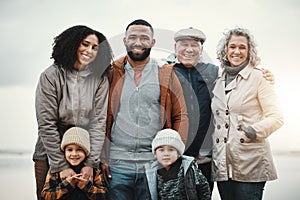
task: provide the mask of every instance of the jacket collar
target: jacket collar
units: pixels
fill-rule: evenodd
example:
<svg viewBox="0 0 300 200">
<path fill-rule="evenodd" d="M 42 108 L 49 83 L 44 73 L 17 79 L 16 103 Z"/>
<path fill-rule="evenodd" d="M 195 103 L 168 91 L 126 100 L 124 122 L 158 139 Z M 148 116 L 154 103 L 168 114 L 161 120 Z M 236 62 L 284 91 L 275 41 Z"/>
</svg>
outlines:
<svg viewBox="0 0 300 200">
<path fill-rule="evenodd" d="M 126 55 L 116 60 L 112 63 L 112 66 L 120 70 L 124 70 L 124 66 L 128 61 L 128 55 Z M 166 61 L 162 60 L 155 60 L 155 61 L 160 68 L 164 66 L 165 65 L 169 65 L 173 66 L 175 64 L 168 64 Z M 153 59 L 150 58 L 148 62 L 152 62 Z"/>
<path fill-rule="evenodd" d="M 194 159 L 194 157 L 188 156 L 183 155 L 182 158 L 182 162 L 184 169 L 184 174 L 186 174 L 189 167 Z M 157 161 L 154 161 L 154 162 L 150 164 L 146 164 L 145 167 L 146 171 L 153 171 L 151 170 L 156 171 L 158 169 L 158 165 L 159 166 Z"/>
<path fill-rule="evenodd" d="M 124 70 L 124 66 L 127 62 L 128 58 L 127 56 L 128 55 L 124 56 L 114 61 L 113 60 L 112 66 L 118 69 L 123 70 Z"/>
<path fill-rule="evenodd" d="M 86 66 L 86 67 L 80 70 L 75 70 L 75 69 L 70 71 L 71 76 L 77 76 L 79 75 L 81 77 L 86 77 L 93 73 L 90 67 L 91 66 Z"/>
<path fill-rule="evenodd" d="M 240 76 L 244 79 L 248 79 L 249 75 L 250 75 L 251 71 L 253 68 L 252 66 L 248 64 L 245 68 L 240 71 L 237 76 Z M 220 79 L 225 81 L 225 77 L 226 73 L 224 69 L 223 68 L 223 72 L 219 75 L 219 78 L 222 78 Z"/>
</svg>

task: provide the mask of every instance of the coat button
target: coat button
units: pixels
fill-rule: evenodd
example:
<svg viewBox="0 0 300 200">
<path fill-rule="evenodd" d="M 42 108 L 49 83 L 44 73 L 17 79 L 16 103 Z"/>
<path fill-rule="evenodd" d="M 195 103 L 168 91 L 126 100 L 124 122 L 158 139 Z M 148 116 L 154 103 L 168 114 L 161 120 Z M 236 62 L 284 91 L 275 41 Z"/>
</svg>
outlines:
<svg viewBox="0 0 300 200">
<path fill-rule="evenodd" d="M 216 109 L 216 115 L 219 115 L 220 114 L 218 109 L 217 111 Z"/>
<path fill-rule="evenodd" d="M 219 143 L 219 138 L 217 138 L 216 141 L 216 143 Z"/>
<path fill-rule="evenodd" d="M 225 113 L 227 115 L 229 115 L 229 110 L 226 110 Z"/>
<path fill-rule="evenodd" d="M 224 137 L 224 143 L 227 143 L 227 139 L 228 138 Z"/>
<path fill-rule="evenodd" d="M 228 123 L 226 123 L 225 126 L 226 129 L 230 128 L 229 127 Z"/>
<path fill-rule="evenodd" d="M 244 139 L 242 137 L 240 140 L 241 143 L 244 143 Z"/>
<path fill-rule="evenodd" d="M 222 127 L 219 125 L 217 125 L 217 129 L 220 129 Z"/>
<path fill-rule="evenodd" d="M 242 126 L 240 125 L 239 124 L 237 130 L 240 131 L 242 131 Z"/>
</svg>

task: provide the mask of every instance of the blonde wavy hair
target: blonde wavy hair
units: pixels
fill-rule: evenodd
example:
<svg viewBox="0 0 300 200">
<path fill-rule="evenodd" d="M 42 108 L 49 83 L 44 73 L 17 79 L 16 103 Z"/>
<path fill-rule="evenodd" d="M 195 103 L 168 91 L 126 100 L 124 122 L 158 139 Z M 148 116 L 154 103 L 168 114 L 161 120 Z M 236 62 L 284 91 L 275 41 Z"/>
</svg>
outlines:
<svg viewBox="0 0 300 200">
<path fill-rule="evenodd" d="M 249 63 L 252 67 L 256 67 L 259 64 L 261 59 L 259 58 L 257 54 L 256 43 L 254 40 L 254 38 L 248 29 L 237 27 L 238 28 L 231 29 L 228 31 L 224 33 L 224 37 L 220 39 L 220 40 L 217 47 L 217 58 L 220 62 L 221 63 L 221 67 L 224 67 L 224 65 L 229 65 L 229 61 L 228 61 L 226 53 L 227 51 L 227 46 L 230 39 L 232 35 L 239 36 L 244 36 L 247 38 L 248 42 L 249 52 L 249 56 L 248 61 L 249 59 Z"/>
</svg>

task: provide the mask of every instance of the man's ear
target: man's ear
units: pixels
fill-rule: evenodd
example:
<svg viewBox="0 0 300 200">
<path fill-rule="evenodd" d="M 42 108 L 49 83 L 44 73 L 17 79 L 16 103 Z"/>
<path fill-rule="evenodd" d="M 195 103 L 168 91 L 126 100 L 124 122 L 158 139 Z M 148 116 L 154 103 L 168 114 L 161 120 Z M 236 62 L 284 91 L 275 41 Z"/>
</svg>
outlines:
<svg viewBox="0 0 300 200">
<path fill-rule="evenodd" d="M 154 38 L 152 40 L 151 47 L 153 47 L 155 45 L 156 41 Z"/>
</svg>

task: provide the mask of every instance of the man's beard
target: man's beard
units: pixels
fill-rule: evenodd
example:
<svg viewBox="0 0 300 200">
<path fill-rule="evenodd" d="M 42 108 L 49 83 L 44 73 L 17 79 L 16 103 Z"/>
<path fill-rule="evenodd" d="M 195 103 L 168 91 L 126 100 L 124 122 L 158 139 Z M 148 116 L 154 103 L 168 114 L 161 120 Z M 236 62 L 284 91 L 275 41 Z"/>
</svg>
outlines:
<svg viewBox="0 0 300 200">
<path fill-rule="evenodd" d="M 143 48 L 145 49 L 143 53 L 141 54 L 133 54 L 130 47 L 126 46 L 127 53 L 130 58 L 134 61 L 143 61 L 150 55 L 151 49 L 152 48 Z"/>
</svg>

